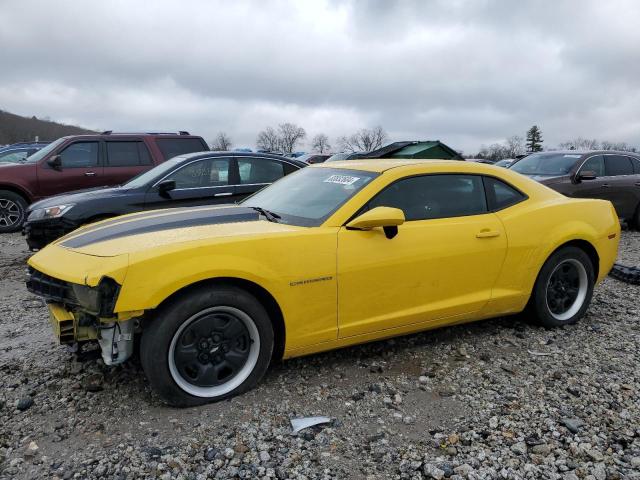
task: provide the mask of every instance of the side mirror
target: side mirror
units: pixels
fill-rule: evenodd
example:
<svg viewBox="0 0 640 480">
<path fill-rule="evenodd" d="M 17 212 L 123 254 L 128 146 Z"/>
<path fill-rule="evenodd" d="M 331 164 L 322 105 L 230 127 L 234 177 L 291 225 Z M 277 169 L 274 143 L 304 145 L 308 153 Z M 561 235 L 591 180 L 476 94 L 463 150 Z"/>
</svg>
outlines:
<svg viewBox="0 0 640 480">
<path fill-rule="evenodd" d="M 59 171 L 62 170 L 62 159 L 60 155 L 54 155 L 47 160 L 47 164 L 52 168 Z"/>
<path fill-rule="evenodd" d="M 175 189 L 176 187 L 176 182 L 172 180 L 167 180 L 160 182 L 157 186 L 159 195 L 164 198 L 171 198 L 169 192 Z"/>
<path fill-rule="evenodd" d="M 578 181 L 587 180 L 594 180 L 598 177 L 595 171 L 584 170 L 586 171 L 582 171 L 577 174 L 577 179 Z"/>
<path fill-rule="evenodd" d="M 390 239 L 396 236 L 398 232 L 398 225 L 404 224 L 405 218 L 403 211 L 397 208 L 385 207 L 376 207 L 358 216 L 346 225 L 347 229 L 358 230 L 370 230 L 379 227 L 383 228 L 386 236 Z"/>
</svg>

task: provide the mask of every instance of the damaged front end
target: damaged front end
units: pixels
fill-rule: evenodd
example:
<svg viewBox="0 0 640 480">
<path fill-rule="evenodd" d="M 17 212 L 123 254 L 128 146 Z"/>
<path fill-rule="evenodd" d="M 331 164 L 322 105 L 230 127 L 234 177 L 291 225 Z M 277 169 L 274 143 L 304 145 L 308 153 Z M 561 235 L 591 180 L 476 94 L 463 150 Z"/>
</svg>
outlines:
<svg viewBox="0 0 640 480">
<path fill-rule="evenodd" d="M 133 314 L 118 314 L 114 312 L 121 286 L 113 279 L 105 275 L 95 287 L 66 281 L 49 276 L 30 266 L 26 283 L 30 292 L 44 298 L 48 306 L 52 328 L 60 344 L 72 344 L 95 340 L 100 344 L 103 361 L 107 365 L 115 365 L 125 361 L 133 354 L 135 330 L 139 328 L 139 320 L 135 315 L 144 312 L 132 312 Z"/>
</svg>

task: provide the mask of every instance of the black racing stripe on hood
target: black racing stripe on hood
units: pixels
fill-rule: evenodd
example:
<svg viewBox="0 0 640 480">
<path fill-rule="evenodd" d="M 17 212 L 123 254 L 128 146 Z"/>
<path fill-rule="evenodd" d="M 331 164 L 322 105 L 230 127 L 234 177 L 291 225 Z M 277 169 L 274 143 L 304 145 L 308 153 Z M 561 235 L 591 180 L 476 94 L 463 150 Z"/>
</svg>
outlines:
<svg viewBox="0 0 640 480">
<path fill-rule="evenodd" d="M 180 228 L 227 223 L 254 221 L 258 220 L 260 214 L 249 208 L 232 207 L 224 208 L 197 210 L 184 209 L 182 213 L 167 215 L 155 215 L 123 223 L 103 226 L 61 242 L 62 246 L 70 248 L 80 248 L 91 244 L 134 235 Z"/>
<path fill-rule="evenodd" d="M 188 207 L 174 208 L 159 210 L 144 211 L 128 214 L 125 216 L 120 216 L 107 220 L 102 221 L 97 224 L 92 224 L 84 228 L 82 233 L 84 234 L 116 224 L 131 223 L 140 219 L 152 217 L 161 217 L 166 218 L 171 215 L 175 215 L 184 212 L 194 212 L 194 210 L 205 210 L 209 211 L 213 210 L 217 210 L 221 207 L 211 206 L 205 207 Z"/>
</svg>

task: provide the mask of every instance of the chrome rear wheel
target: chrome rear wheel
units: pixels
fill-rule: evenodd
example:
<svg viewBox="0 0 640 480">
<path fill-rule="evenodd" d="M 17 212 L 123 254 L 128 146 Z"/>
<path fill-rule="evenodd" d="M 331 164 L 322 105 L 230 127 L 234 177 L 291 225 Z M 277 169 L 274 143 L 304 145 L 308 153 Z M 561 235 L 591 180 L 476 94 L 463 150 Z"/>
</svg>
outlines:
<svg viewBox="0 0 640 480">
<path fill-rule="evenodd" d="M 566 320 L 570 318 L 578 312 L 582 306 L 588 290 L 588 278 L 586 270 L 583 264 L 579 261 L 575 259 L 568 259 L 559 263 L 552 272 L 547 283 L 546 301 L 550 312 L 553 317 L 560 321 Z"/>
</svg>

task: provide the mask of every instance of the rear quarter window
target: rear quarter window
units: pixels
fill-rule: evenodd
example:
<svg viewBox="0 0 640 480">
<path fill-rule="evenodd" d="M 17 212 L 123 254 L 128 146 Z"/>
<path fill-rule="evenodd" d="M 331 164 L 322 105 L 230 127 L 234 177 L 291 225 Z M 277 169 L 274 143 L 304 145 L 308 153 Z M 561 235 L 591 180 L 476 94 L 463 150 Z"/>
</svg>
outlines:
<svg viewBox="0 0 640 480">
<path fill-rule="evenodd" d="M 631 160 L 629 157 L 621 155 L 605 155 L 605 170 L 607 176 L 613 176 L 628 175 L 633 174 L 633 168 L 631 164 Z"/>
<path fill-rule="evenodd" d="M 496 211 L 504 209 L 521 202 L 525 200 L 527 196 L 508 184 L 493 177 L 483 177 L 487 199 L 487 202 L 491 211 Z"/>
<path fill-rule="evenodd" d="M 200 138 L 158 138 L 155 140 L 165 160 L 180 155 L 196 152 L 205 151 L 209 150 L 205 143 Z"/>
</svg>

